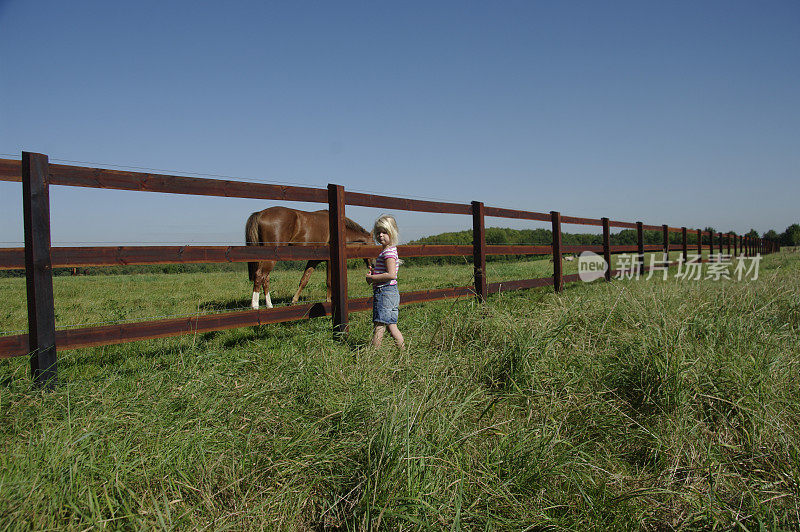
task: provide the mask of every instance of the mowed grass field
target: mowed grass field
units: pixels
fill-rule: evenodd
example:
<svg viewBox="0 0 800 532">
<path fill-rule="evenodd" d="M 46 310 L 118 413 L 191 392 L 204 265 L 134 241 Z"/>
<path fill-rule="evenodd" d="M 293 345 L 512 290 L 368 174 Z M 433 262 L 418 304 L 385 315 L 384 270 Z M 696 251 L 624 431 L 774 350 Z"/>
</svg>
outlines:
<svg viewBox="0 0 800 532">
<path fill-rule="evenodd" d="M 336 342 L 327 318 L 58 353 L 60 384 L 53 393 L 31 387 L 27 359 L 0 360 L 0 529 L 167 528 L 301 530 L 339 529 L 436 530 L 797 529 L 800 517 L 800 254 L 783 253 L 762 258 L 758 281 L 680 281 L 675 278 L 570 284 L 560 295 L 547 288 L 494 295 L 482 307 L 469 298 L 401 307 L 401 324 L 409 349 L 400 354 L 388 339 L 377 352 L 367 348 L 371 330 L 370 313 L 352 313 L 349 340 Z M 251 287 L 244 273 L 56 277 L 56 321 L 59 327 L 236 309 L 249 305 Z M 400 292 L 472 284 L 472 266 L 403 266 Z M 25 279 L 0 279 L 0 331 L 26 330 Z M 488 263 L 489 282 L 551 275 L 553 265 L 546 261 Z M 273 302 L 284 305 L 294 292 L 300 272 L 277 271 L 273 280 Z M 370 294 L 361 269 L 348 272 L 352 297 Z M 316 273 L 306 299 L 324 299 L 324 272 Z M 577 264 L 566 262 L 565 273 L 574 273 Z"/>
</svg>

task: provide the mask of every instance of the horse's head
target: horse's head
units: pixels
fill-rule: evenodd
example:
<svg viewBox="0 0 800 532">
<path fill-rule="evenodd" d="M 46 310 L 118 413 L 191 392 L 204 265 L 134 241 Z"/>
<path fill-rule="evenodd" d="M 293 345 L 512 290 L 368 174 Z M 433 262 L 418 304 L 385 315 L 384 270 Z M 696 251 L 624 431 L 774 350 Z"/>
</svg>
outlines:
<svg viewBox="0 0 800 532">
<path fill-rule="evenodd" d="M 373 245 L 374 243 L 371 233 L 367 231 L 361 226 L 348 218 L 345 218 L 345 223 L 346 243 L 350 244 Z M 371 269 L 374 265 L 372 259 L 364 258 L 364 262 L 367 268 Z"/>
<path fill-rule="evenodd" d="M 345 218 L 345 231 L 346 235 L 345 240 L 347 243 L 360 244 L 374 244 L 371 233 L 367 231 L 361 226 L 348 218 Z"/>
</svg>

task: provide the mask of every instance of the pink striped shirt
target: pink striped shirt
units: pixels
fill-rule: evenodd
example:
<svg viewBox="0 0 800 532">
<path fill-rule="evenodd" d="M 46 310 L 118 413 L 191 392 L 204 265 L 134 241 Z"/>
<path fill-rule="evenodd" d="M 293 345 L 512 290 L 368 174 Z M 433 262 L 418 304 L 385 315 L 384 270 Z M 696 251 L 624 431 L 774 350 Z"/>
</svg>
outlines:
<svg viewBox="0 0 800 532">
<path fill-rule="evenodd" d="M 375 261 L 372 273 L 377 274 L 388 273 L 386 262 L 386 259 L 391 258 L 395 259 L 398 274 L 400 263 L 396 246 L 388 246 L 379 254 Z M 379 287 L 389 285 L 397 285 L 397 279 L 373 284 L 374 287 Z"/>
</svg>

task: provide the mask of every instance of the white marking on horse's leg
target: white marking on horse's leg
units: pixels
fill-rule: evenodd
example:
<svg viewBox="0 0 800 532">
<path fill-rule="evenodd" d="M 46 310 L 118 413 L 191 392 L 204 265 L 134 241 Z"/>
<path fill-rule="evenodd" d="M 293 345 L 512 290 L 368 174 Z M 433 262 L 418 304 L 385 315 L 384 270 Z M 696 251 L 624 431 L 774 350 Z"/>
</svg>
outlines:
<svg viewBox="0 0 800 532">
<path fill-rule="evenodd" d="M 266 294 L 266 308 L 270 309 L 273 308 L 273 305 L 271 301 L 270 293 L 268 291 Z"/>
<path fill-rule="evenodd" d="M 259 308 L 259 299 L 260 293 L 258 292 L 253 292 L 252 297 L 252 301 L 251 306 L 254 310 Z"/>
</svg>

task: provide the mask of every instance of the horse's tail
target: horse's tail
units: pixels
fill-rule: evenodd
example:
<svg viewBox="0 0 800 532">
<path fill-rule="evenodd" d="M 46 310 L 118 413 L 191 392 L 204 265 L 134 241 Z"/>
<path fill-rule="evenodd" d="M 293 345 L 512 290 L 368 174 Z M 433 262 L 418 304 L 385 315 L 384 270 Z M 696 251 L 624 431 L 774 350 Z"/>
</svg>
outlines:
<svg viewBox="0 0 800 532">
<path fill-rule="evenodd" d="M 245 242 L 247 246 L 256 246 L 260 244 L 258 218 L 259 212 L 254 212 L 249 217 L 246 224 L 245 233 Z M 256 272 L 258 267 L 258 262 L 248 262 L 249 281 L 255 281 Z"/>
</svg>

